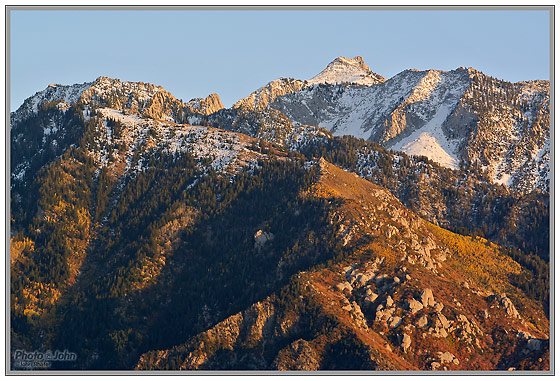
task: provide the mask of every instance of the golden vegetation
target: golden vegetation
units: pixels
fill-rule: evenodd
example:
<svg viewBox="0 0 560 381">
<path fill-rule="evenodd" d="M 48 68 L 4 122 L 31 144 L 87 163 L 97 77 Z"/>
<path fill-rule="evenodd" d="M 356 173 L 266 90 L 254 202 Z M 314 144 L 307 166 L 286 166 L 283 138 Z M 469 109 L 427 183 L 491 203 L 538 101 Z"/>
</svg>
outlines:
<svg viewBox="0 0 560 381">
<path fill-rule="evenodd" d="M 474 280 L 478 284 L 485 287 L 490 291 L 494 293 L 499 293 L 507 291 L 508 286 L 512 288 L 508 281 L 509 277 L 513 274 L 518 274 L 522 271 L 522 267 L 512 259 L 506 256 L 501 253 L 498 246 L 480 237 L 472 237 L 459 235 L 438 227 L 432 224 L 428 223 L 428 228 L 433 234 L 439 238 L 442 242 L 452 253 L 447 262 L 450 266 L 461 271 L 467 277 Z"/>
<path fill-rule="evenodd" d="M 35 243 L 30 239 L 26 237 L 20 240 L 12 238 L 10 240 L 10 260 L 12 264 L 21 257 L 23 252 L 27 251 L 31 253 L 35 250 Z"/>
<path fill-rule="evenodd" d="M 23 289 L 22 298 L 15 297 L 12 304 L 15 311 L 21 313 L 30 319 L 41 315 L 52 306 L 53 306 L 61 295 L 61 291 L 52 284 L 48 284 L 30 281 L 27 286 Z"/>
</svg>

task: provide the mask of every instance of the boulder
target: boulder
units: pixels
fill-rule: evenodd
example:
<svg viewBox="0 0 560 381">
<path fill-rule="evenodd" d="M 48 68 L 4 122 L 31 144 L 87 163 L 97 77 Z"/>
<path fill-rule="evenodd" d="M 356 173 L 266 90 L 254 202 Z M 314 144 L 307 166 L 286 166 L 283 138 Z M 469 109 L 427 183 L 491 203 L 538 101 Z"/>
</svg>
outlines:
<svg viewBox="0 0 560 381">
<path fill-rule="evenodd" d="M 436 305 L 435 300 L 431 289 L 427 288 L 425 288 L 422 292 L 420 298 L 421 296 L 421 300 L 424 307 L 431 307 Z"/>
<path fill-rule="evenodd" d="M 376 273 L 374 270 L 370 269 L 365 272 L 364 273 L 362 276 L 362 280 L 364 283 L 364 284 L 369 282 L 369 281 L 375 277 Z"/>
<path fill-rule="evenodd" d="M 438 352 L 438 357 L 441 363 L 443 364 L 448 363 L 452 363 L 456 359 L 454 355 L 451 353 L 447 351 L 445 352 Z"/>
<path fill-rule="evenodd" d="M 414 314 L 421 310 L 424 307 L 423 304 L 416 300 L 416 299 L 413 298 L 407 301 L 408 307 L 412 314 Z"/>
<path fill-rule="evenodd" d="M 438 312 L 437 315 L 437 320 L 436 327 L 440 326 L 438 327 L 442 328 L 447 329 L 450 327 L 450 324 L 447 318 L 440 312 Z"/>
<path fill-rule="evenodd" d="M 426 315 L 422 315 L 417 321 L 416 323 L 416 327 L 421 328 L 423 328 L 427 326 L 428 324 L 428 319 Z"/>
<path fill-rule="evenodd" d="M 347 282 L 341 282 L 336 285 L 336 287 L 340 292 L 344 292 L 344 290 L 348 290 L 350 293 L 352 290 L 352 289 L 351 285 Z"/>
<path fill-rule="evenodd" d="M 501 303 L 504 307 L 508 315 L 515 318 L 520 318 L 520 316 L 514 305 L 511 301 L 506 295 L 505 293 L 501 295 L 501 299 L 500 301 Z"/>
<path fill-rule="evenodd" d="M 395 316 L 389 317 L 388 324 L 391 329 L 398 327 L 401 323 L 402 321 L 401 317 Z"/>
<path fill-rule="evenodd" d="M 404 333 L 402 337 L 402 340 L 401 345 L 403 349 L 404 352 L 406 353 L 408 349 L 411 345 L 412 344 L 412 340 L 410 336 L 408 334 Z"/>
<path fill-rule="evenodd" d="M 367 279 L 363 273 L 358 273 L 354 283 L 359 287 L 362 287 L 366 285 L 368 279 Z"/>
<path fill-rule="evenodd" d="M 387 306 L 385 307 L 392 307 L 394 304 L 394 302 L 391 296 L 389 296 L 391 295 L 387 296 L 385 305 Z"/>
<path fill-rule="evenodd" d="M 378 295 L 372 292 L 372 293 L 365 295 L 367 296 L 363 299 L 368 303 L 372 303 L 377 299 Z"/>
<path fill-rule="evenodd" d="M 390 308 L 388 309 L 381 309 L 376 312 L 376 316 L 375 320 L 381 322 L 387 323 L 388 319 L 392 316 L 395 311 L 395 308 Z"/>
<path fill-rule="evenodd" d="M 381 274 L 375 277 L 375 281 L 376 285 L 380 285 L 388 276 L 387 274 Z"/>
</svg>

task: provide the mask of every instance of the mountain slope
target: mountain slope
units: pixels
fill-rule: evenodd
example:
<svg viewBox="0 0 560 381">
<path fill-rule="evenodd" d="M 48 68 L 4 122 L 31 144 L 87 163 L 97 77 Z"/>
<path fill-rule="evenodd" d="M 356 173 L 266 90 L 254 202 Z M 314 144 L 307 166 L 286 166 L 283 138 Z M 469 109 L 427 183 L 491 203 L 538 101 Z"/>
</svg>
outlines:
<svg viewBox="0 0 560 381">
<path fill-rule="evenodd" d="M 479 240 L 454 235 L 423 221 L 407 210 L 385 190 L 321 160 L 321 179 L 310 189 L 310 196 L 341 201 L 330 216 L 339 226 L 337 236 L 346 248 L 345 254 L 324 265 L 300 273 L 282 290 L 221 322 L 183 344 L 164 350 L 145 353 L 140 359 L 136 369 L 268 369 L 301 370 L 333 369 L 412 370 L 540 368 L 546 367 L 547 320 L 537 307 L 507 280 L 507 276 L 526 270 L 500 253 L 499 248 Z"/>
<path fill-rule="evenodd" d="M 548 267 L 545 261 L 527 252 L 537 248 L 548 255 L 548 194 L 538 190 L 518 197 L 501 185 L 491 183 L 483 168 L 450 170 L 424 158 L 390 152 L 375 143 L 335 135 L 321 127 L 295 123 L 270 105 L 283 97 L 281 87 L 297 89 L 298 81 L 281 81 L 263 97 L 254 97 L 248 105 L 225 110 L 216 94 L 184 103 L 158 86 L 101 77 L 91 84 L 48 89 L 31 98 L 12 115 L 11 206 L 11 342 L 13 348 L 65 348 L 78 354 L 77 362 L 53 364 L 60 369 L 204 368 L 315 369 L 467 369 L 548 368 Z M 501 248 L 474 235 L 478 228 L 486 236 L 521 248 L 525 251 Z M 422 220 L 418 215 L 460 232 L 463 228 L 474 237 L 459 236 Z M 381 85 L 335 85 L 349 89 L 369 89 Z M 408 73 L 420 82 L 426 76 Z M 328 90 L 334 85 L 311 85 Z M 349 173 L 325 160 L 355 172 Z"/>
</svg>

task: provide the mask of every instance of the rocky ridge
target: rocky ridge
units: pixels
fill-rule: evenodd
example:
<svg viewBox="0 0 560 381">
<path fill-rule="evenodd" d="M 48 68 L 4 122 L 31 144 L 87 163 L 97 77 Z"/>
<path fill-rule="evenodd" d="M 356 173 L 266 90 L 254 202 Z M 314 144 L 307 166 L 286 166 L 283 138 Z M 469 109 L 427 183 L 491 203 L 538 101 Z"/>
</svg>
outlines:
<svg viewBox="0 0 560 381">
<path fill-rule="evenodd" d="M 349 135 L 370 140 L 411 155 L 423 155 L 451 169 L 477 167 L 485 171 L 494 182 L 503 184 L 517 192 L 528 193 L 535 189 L 548 190 L 549 131 L 549 81 L 528 81 L 514 84 L 489 77 L 471 68 L 459 68 L 448 72 L 435 70 L 406 70 L 387 80 L 366 85 L 343 80 L 353 72 L 355 66 L 341 56 L 328 66 L 339 68 L 329 72 L 333 79 L 322 82 L 290 80 L 300 86 L 280 86 L 281 90 L 270 91 L 263 88 L 237 103 L 238 107 L 254 107 L 248 99 L 259 98 L 258 109 L 268 108 L 280 111 L 295 125 L 302 124 L 323 127 L 337 135 Z"/>
</svg>

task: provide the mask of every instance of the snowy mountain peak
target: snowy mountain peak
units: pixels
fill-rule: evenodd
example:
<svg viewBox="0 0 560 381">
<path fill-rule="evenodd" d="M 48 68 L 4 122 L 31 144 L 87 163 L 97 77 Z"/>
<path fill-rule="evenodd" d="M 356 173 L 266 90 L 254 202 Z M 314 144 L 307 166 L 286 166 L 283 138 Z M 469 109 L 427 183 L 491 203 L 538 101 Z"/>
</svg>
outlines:
<svg viewBox="0 0 560 381">
<path fill-rule="evenodd" d="M 336 84 L 349 83 L 359 85 L 371 86 L 372 85 L 385 82 L 385 78 L 372 72 L 366 64 L 361 56 L 357 56 L 351 59 L 343 57 L 339 57 L 334 60 L 321 72 L 310 80 L 309 81 L 310 84 Z"/>
<path fill-rule="evenodd" d="M 51 84 L 45 89 L 36 93 L 32 96 L 26 99 L 22 105 L 14 112 L 11 113 L 10 119 L 12 124 L 16 122 L 24 119 L 38 112 L 41 105 L 59 100 L 67 105 L 75 103 L 87 89 L 91 87 L 93 83 L 91 82 L 86 82 L 86 83 L 70 85 Z"/>
</svg>

